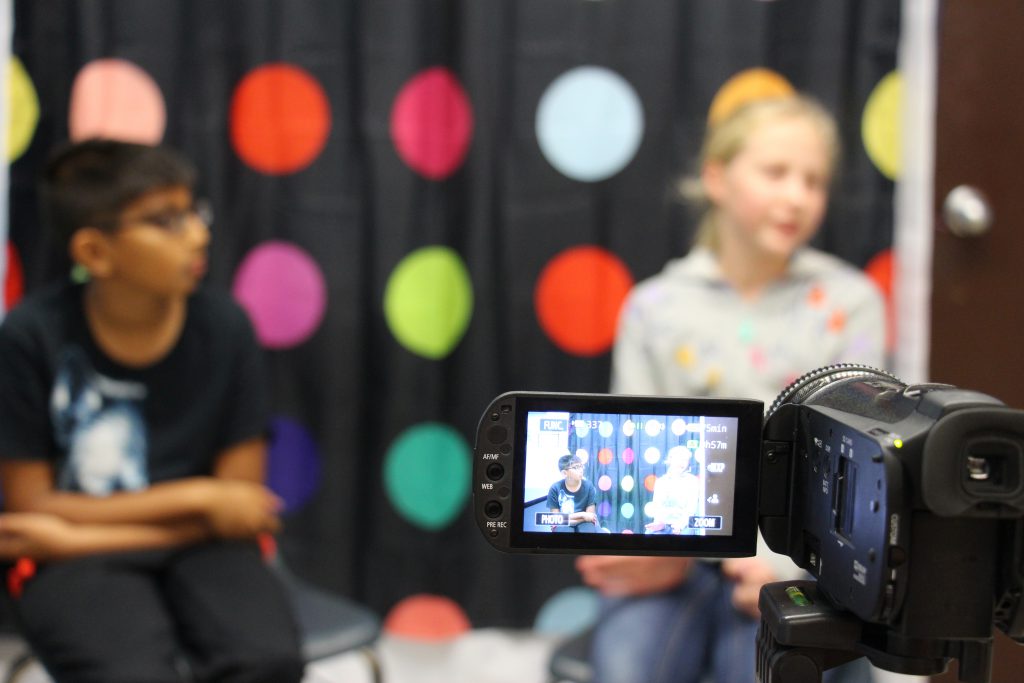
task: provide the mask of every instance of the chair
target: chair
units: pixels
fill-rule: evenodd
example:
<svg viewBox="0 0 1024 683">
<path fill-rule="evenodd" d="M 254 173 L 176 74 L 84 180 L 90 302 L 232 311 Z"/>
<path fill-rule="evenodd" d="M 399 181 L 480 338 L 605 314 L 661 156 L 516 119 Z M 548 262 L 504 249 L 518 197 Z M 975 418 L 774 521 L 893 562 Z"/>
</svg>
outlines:
<svg viewBox="0 0 1024 683">
<path fill-rule="evenodd" d="M 353 651 L 359 651 L 367 658 L 373 683 L 381 683 L 382 677 L 380 663 L 372 646 L 382 630 L 380 620 L 373 612 L 343 597 L 321 589 L 303 580 L 288 570 L 278 555 L 273 538 L 265 537 L 260 539 L 261 548 L 268 563 L 281 582 L 292 604 L 299 628 L 303 655 L 308 663 Z M 27 646 L 12 659 L 4 675 L 3 683 L 16 683 L 24 672 L 37 661 Z"/>
<path fill-rule="evenodd" d="M 564 642 L 555 649 L 549 661 L 549 671 L 552 683 L 566 682 L 573 683 L 589 683 L 593 680 L 594 674 L 592 665 L 589 659 L 589 654 L 594 632 L 592 627 Z"/>
<path fill-rule="evenodd" d="M 280 580 L 291 602 L 299 627 L 302 651 L 307 663 L 354 651 L 360 651 L 367 659 L 373 683 L 381 683 L 382 675 L 380 663 L 373 646 L 381 632 L 381 621 L 375 613 L 337 594 L 326 591 L 300 578 L 287 568 L 278 553 L 275 539 L 267 534 L 259 538 L 262 553 L 272 570 Z"/>
</svg>

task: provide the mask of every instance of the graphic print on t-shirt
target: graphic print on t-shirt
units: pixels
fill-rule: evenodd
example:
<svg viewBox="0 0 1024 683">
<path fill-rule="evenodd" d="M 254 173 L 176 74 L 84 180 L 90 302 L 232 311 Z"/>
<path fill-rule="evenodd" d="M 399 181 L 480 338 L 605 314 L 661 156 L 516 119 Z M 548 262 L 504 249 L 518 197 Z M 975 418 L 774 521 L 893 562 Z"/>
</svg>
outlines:
<svg viewBox="0 0 1024 683">
<path fill-rule="evenodd" d="M 57 482 L 61 489 L 79 491 L 93 495 L 106 495 L 119 490 L 138 490 L 148 486 L 146 460 L 147 442 L 145 425 L 142 415 L 142 403 L 147 390 L 142 384 L 111 379 L 95 372 L 84 352 L 73 346 L 60 355 L 51 396 L 50 407 L 56 441 L 65 451 L 66 455 Z"/>
<path fill-rule="evenodd" d="M 563 487 L 558 490 L 558 500 L 560 511 L 565 514 L 570 515 L 576 511 L 575 506 L 575 497 L 568 493 Z"/>
</svg>

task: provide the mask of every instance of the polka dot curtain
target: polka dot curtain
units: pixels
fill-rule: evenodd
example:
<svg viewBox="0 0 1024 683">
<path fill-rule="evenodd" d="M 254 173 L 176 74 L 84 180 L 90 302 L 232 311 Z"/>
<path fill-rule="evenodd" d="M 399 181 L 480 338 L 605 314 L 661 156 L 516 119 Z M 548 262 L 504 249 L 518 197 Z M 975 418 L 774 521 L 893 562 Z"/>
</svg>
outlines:
<svg viewBox="0 0 1024 683">
<path fill-rule="evenodd" d="M 893 182 L 899 175 L 901 80 L 895 68 L 899 2 L 866 0 L 841 11 L 815 0 L 539 0 L 448 2 L 437 0 L 226 0 L 207 2 L 37 0 L 15 4 L 14 57 L 7 66 L 11 221 L 4 294 L 8 306 L 45 281 L 67 275 L 67 261 L 53 255 L 36 215 L 34 180 L 52 144 L 96 135 L 177 146 L 194 159 L 202 172 L 199 190 L 215 208 L 208 284 L 231 291 L 250 316 L 273 372 L 275 413 L 271 428 L 269 482 L 286 503 L 281 552 L 293 569 L 323 585 L 353 595 L 379 610 L 392 634 L 440 640 L 481 625 L 519 625 L 559 634 L 583 628 L 596 611 L 596 597 L 579 585 L 569 557 L 503 557 L 482 541 L 469 514 L 471 441 L 480 412 L 495 394 L 512 389 L 604 391 L 618 308 L 631 286 L 687 250 L 694 221 L 672 192 L 679 175 L 691 171 L 704 127 L 748 99 L 802 89 L 819 98 L 840 119 L 845 149 L 831 212 L 817 244 L 866 269 L 889 293 Z M 649 453 L 626 449 L 591 454 L 611 474 L 597 483 L 611 506 L 619 491 L 648 486 Z M 642 519 L 643 511 L 616 507 L 622 519 Z"/>
</svg>

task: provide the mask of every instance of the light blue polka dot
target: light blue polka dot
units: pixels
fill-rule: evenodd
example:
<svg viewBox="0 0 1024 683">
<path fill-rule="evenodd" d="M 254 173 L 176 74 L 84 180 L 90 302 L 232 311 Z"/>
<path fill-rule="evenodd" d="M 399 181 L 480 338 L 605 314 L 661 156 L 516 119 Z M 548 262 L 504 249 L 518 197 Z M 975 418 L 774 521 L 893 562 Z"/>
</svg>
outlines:
<svg viewBox="0 0 1024 683">
<path fill-rule="evenodd" d="M 597 620 L 599 609 L 599 598 L 594 590 L 582 587 L 570 587 L 559 592 L 546 601 L 539 611 L 535 620 L 534 629 L 537 633 L 553 635 L 575 635 L 591 627 Z"/>
<path fill-rule="evenodd" d="M 566 72 L 554 80 L 545 91 L 539 102 L 536 119 L 537 138 L 543 155 L 554 168 L 571 179 L 587 182 L 604 180 L 618 173 L 633 159 L 642 139 L 644 124 L 644 115 L 641 102 L 634 89 L 623 77 L 605 67 L 581 66 Z"/>
</svg>

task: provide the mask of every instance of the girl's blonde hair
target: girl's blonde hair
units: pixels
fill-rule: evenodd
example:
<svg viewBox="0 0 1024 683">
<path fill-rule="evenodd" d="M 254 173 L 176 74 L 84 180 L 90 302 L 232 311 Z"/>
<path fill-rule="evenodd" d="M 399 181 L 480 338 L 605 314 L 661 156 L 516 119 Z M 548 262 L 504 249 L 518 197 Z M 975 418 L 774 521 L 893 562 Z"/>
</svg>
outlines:
<svg viewBox="0 0 1024 683">
<path fill-rule="evenodd" d="M 837 165 L 840 152 L 840 144 L 837 126 L 834 118 L 818 101 L 806 95 L 797 94 L 788 96 L 754 100 L 739 107 L 719 122 L 708 127 L 699 159 L 699 170 L 711 163 L 728 164 L 743 148 L 752 133 L 766 122 L 797 118 L 809 121 L 819 130 L 829 154 L 828 167 L 831 175 Z M 700 211 L 701 217 L 695 237 L 695 244 L 713 249 L 717 248 L 716 212 L 709 199 L 699 176 L 682 179 L 678 186 L 681 196 L 689 203 Z"/>
</svg>

